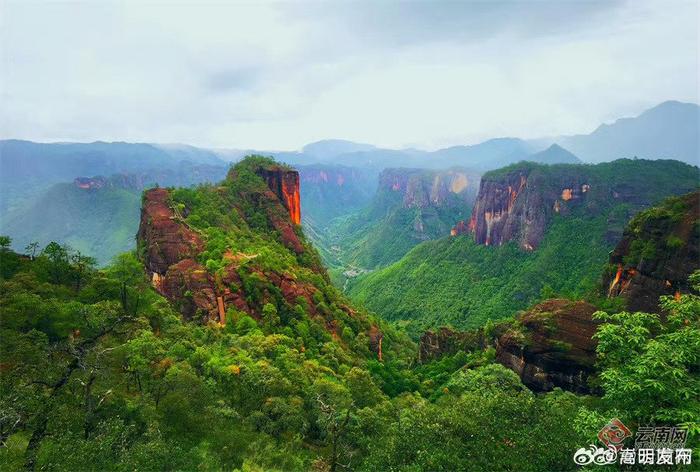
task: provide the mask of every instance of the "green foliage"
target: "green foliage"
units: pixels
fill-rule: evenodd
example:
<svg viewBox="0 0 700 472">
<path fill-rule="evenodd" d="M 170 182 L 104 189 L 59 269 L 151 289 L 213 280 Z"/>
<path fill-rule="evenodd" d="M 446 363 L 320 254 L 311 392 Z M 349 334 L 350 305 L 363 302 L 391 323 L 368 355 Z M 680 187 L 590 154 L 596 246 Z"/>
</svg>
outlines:
<svg viewBox="0 0 700 472">
<path fill-rule="evenodd" d="M 120 255 L 107 270 L 88 269 L 79 291 L 71 280 L 55 284 L 46 268 L 48 255 L 24 260 L 14 276 L 1 280 L 0 365 L 4 368 L 0 384 L 0 407 L 3 413 L 0 467 L 10 470 L 22 468 L 81 470 L 86 462 L 101 470 L 303 470 L 349 466 L 357 470 L 387 470 L 405 464 L 416 470 L 458 470 L 466 457 L 475 457 L 475 468 L 489 460 L 506 468 L 522 461 L 563 470 L 570 466 L 571 417 L 563 417 L 563 406 L 579 405 L 577 398 L 555 394 L 539 400 L 524 388 L 513 373 L 491 363 L 492 353 L 461 353 L 418 367 L 411 367 L 416 348 L 401 334 L 385 327 L 385 362 L 370 360 L 367 336 L 360 325 L 345 317 L 342 340 L 335 341 L 307 316 L 308 302 L 296 304 L 300 313 L 285 326 L 276 304 L 265 303 L 260 325 L 251 317 L 230 309 L 233 326 L 187 324 L 149 287 L 133 255 Z M 538 459 L 533 454 L 534 435 L 551 427 L 554 434 L 564 445 Z M 483 459 L 476 460 L 475 440 L 494 438 L 479 445 Z M 317 305 L 330 301 L 315 296 Z M 342 347 L 348 341 L 356 352 Z"/>
<path fill-rule="evenodd" d="M 686 294 L 677 299 L 673 297 L 662 297 L 662 306 L 668 316 L 664 323 L 657 314 L 620 312 L 613 315 L 598 311 L 594 317 L 603 321 L 596 334 L 598 358 L 602 371 L 600 375 L 606 398 L 620 409 L 625 411 L 640 424 L 659 422 L 666 424 L 687 424 L 692 431 L 700 432 L 700 374 L 697 367 L 700 363 L 700 297 L 693 294 Z M 691 279 L 691 284 L 700 277 L 700 270 Z"/>
<path fill-rule="evenodd" d="M 606 262 L 614 243 L 610 233 L 621 232 L 632 212 L 640 208 L 639 204 L 620 203 L 614 196 L 619 189 L 634 188 L 646 202 L 656 202 L 671 194 L 697 188 L 698 169 L 675 161 L 620 160 L 596 165 L 575 166 L 566 164 L 546 165 L 531 163 L 521 163 L 484 174 L 483 180 L 498 179 L 512 172 L 529 172 L 529 181 L 535 181 L 542 192 L 558 194 L 561 190 L 561 180 L 575 172 L 589 179 L 591 187 L 582 203 L 569 209 L 568 214 L 554 214 L 538 249 L 526 253 L 511 243 L 496 247 L 476 245 L 470 235 L 421 243 L 392 265 L 358 277 L 348 283 L 346 288 L 352 300 L 392 320 L 410 320 L 409 329 L 415 336 L 425 328 L 449 324 L 463 328 L 482 326 L 486 320 L 507 318 L 541 300 L 554 296 L 575 299 L 585 298 L 597 303 L 601 276 L 600 269 Z M 624 263 L 636 266 L 641 260 L 669 258 L 688 241 L 700 234 L 700 225 L 680 222 L 688 212 L 690 201 L 698 198 L 697 193 L 669 198 L 662 203 L 639 213 L 629 224 L 629 232 L 653 235 L 647 239 L 635 239 Z"/>
<path fill-rule="evenodd" d="M 79 188 L 72 183 L 60 183 L 52 186 L 42 195 L 37 198 L 29 199 L 27 203 L 4 215 L 3 228 L 12 235 L 15 242 L 14 248 L 23 248 L 36 242 L 38 246 L 44 246 L 52 241 L 58 241 L 95 258 L 100 265 L 106 265 L 116 254 L 134 249 L 134 237 L 139 225 L 140 191 L 109 186 L 99 189 L 87 190 Z M 27 248 L 27 253 L 31 255 L 33 251 Z"/>
<path fill-rule="evenodd" d="M 607 258 L 611 245 L 604 240 L 606 218 L 559 217 L 554 220 L 537 251 L 523 252 L 513 244 L 496 247 L 478 245 L 468 236 L 441 239 L 419 245 L 397 263 L 367 275 L 349 288 L 349 294 L 353 300 L 391 320 L 410 320 L 409 331 L 418 334 L 426 327 L 450 324 L 462 328 L 478 327 L 490 319 L 504 319 L 552 294 L 573 299 L 582 297 L 596 290 L 600 275 L 600 268 Z"/>
</svg>

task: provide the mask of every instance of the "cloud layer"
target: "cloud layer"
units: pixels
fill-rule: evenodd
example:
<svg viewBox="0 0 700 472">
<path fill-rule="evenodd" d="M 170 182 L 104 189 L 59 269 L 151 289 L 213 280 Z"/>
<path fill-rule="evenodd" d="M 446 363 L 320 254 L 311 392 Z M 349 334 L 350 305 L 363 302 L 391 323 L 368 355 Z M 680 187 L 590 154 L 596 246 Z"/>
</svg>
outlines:
<svg viewBox="0 0 700 472">
<path fill-rule="evenodd" d="M 292 150 L 317 139 L 338 137 L 392 147 L 413 146 L 429 148 L 473 142 L 493 136 L 531 137 L 591 131 L 599 122 L 633 114 L 667 99 L 698 102 L 698 6 L 697 2 L 616 1 L 556 2 L 378 2 L 202 3 L 125 1 L 65 4 L 5 1 L 0 5 L 1 91 L 0 131 L 3 137 L 39 140 L 112 140 L 191 143 L 205 146 Z"/>
</svg>

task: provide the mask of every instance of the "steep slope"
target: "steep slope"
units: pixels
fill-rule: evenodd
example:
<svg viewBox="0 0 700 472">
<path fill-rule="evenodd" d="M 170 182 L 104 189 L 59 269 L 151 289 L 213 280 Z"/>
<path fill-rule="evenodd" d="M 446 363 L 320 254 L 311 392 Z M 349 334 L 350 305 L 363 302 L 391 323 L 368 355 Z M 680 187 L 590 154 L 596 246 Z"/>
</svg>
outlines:
<svg viewBox="0 0 700 472">
<path fill-rule="evenodd" d="M 623 298 L 628 311 L 660 312 L 658 301 L 660 296 L 678 294 L 688 291 L 688 277 L 696 270 L 700 269 L 700 192 L 696 191 L 683 196 L 667 199 L 660 205 L 644 211 L 634 217 L 625 231 L 622 239 L 610 255 L 610 266 L 605 275 L 603 285 L 605 296 Z"/>
<path fill-rule="evenodd" d="M 496 360 L 517 373 L 525 385 L 536 391 L 548 391 L 555 387 L 578 392 L 589 392 L 588 379 L 594 372 L 596 342 L 593 337 L 599 324 L 591 315 L 598 310 L 594 305 L 581 301 L 573 301 L 562 299 L 551 299 L 537 305 L 518 316 L 516 325 L 498 338 Z"/>
<path fill-rule="evenodd" d="M 657 202 L 666 196 L 685 193 L 697 187 L 698 169 L 679 162 L 671 161 L 621 160 L 594 166 L 557 165 L 547 166 L 524 163 L 484 175 L 470 224 L 460 224 L 460 231 L 468 234 L 424 243 L 415 248 L 395 264 L 360 278 L 349 290 L 351 298 L 391 320 L 409 320 L 417 333 L 425 327 L 450 323 L 458 327 L 477 327 L 489 319 L 503 318 L 555 294 L 575 299 L 596 290 L 600 279 L 600 270 L 631 216 L 638 210 Z"/>
<path fill-rule="evenodd" d="M 611 124 L 603 124 L 590 134 L 557 138 L 557 142 L 584 160 L 591 162 L 599 162 L 621 157 L 657 158 L 676 159 L 695 165 L 700 162 L 700 106 L 693 103 L 683 103 L 675 101 L 667 101 L 656 106 L 633 118 L 622 118 Z"/>
<path fill-rule="evenodd" d="M 251 156 L 232 167 L 226 179 L 218 185 L 173 189 L 155 188 L 145 192 L 138 235 L 138 249 L 154 288 L 172 302 L 186 318 L 221 323 L 238 323 L 245 315 L 276 326 L 307 321 L 323 327 L 330 335 L 339 338 L 345 333 L 364 333 L 377 358 L 382 359 L 382 332 L 365 316 L 358 313 L 344 301 L 330 283 L 317 253 L 304 237 L 300 225 L 299 175 L 296 171 L 259 156 Z"/>
<path fill-rule="evenodd" d="M 115 255 L 135 248 L 134 235 L 138 227 L 137 219 L 141 190 L 157 185 L 175 185 L 186 186 L 201 182 L 220 180 L 225 174 L 225 167 L 179 163 L 173 167 L 128 174 L 116 174 L 109 177 L 77 177 L 70 183 L 55 184 L 0 216 L 0 231 L 13 239 L 13 246 L 19 250 L 23 249 L 29 242 L 36 241 L 43 247 L 51 241 L 67 244 L 87 255 L 95 257 L 101 265 L 108 263 Z"/>
<path fill-rule="evenodd" d="M 81 180 L 82 184 L 88 186 L 82 189 L 77 183 L 67 183 L 55 184 L 42 195 L 25 207 L 12 213 L 0 221 L 0 232 L 12 236 L 14 248 L 22 249 L 31 242 L 38 242 L 40 247 L 45 247 L 50 241 L 57 241 L 96 258 L 101 265 L 108 262 L 117 254 L 134 248 L 134 234 L 138 226 L 138 210 L 140 202 L 140 190 L 115 186 L 97 187 L 89 187 L 97 182 L 93 180 Z"/>
<path fill-rule="evenodd" d="M 476 195 L 479 175 L 473 171 L 457 168 L 445 171 L 400 168 L 384 170 L 380 176 L 377 192 L 369 207 L 345 218 L 335 220 L 328 229 L 329 235 L 324 244 L 333 248 L 339 265 L 367 269 L 383 266 L 397 260 L 414 246 L 422 241 L 438 238 L 448 234 L 453 223 L 467 215 Z"/>
<path fill-rule="evenodd" d="M 614 207 L 622 208 L 629 216 L 660 200 L 675 186 L 674 193 L 684 193 L 696 188 L 698 180 L 698 168 L 672 161 L 650 161 L 621 159 L 612 163 L 606 163 L 595 166 L 560 165 L 546 166 L 524 163 L 511 166 L 487 173 L 482 178 L 478 197 L 468 227 L 477 243 L 488 245 L 501 245 L 509 241 L 515 241 L 522 249 L 532 250 L 538 247 L 549 223 L 557 215 L 567 216 L 571 215 L 596 216 Z M 615 242 L 620 238 L 619 227 L 609 225 L 608 240 Z"/>
</svg>

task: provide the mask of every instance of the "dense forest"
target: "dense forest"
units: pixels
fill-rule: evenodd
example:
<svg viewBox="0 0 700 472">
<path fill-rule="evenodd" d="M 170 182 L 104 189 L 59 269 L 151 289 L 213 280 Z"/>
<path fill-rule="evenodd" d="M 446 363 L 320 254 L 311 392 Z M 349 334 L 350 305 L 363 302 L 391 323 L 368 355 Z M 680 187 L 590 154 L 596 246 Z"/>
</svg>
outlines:
<svg viewBox="0 0 700 472">
<path fill-rule="evenodd" d="M 422 243 L 394 264 L 352 280 L 348 292 L 352 300 L 393 320 L 399 320 L 416 335 L 427 327 L 443 325 L 474 328 L 491 319 L 510 317 L 540 300 L 557 296 L 575 299 L 586 298 L 594 302 L 600 297 L 601 269 L 608 261 L 608 254 L 618 242 L 629 219 L 643 209 L 661 202 L 665 197 L 687 193 L 697 188 L 698 168 L 675 161 L 622 159 L 612 162 L 593 165 L 544 165 L 526 162 L 516 164 L 484 174 L 481 185 L 480 210 L 476 209 L 475 220 L 499 207 L 507 190 L 523 183 L 521 193 L 513 196 L 512 221 L 500 230 L 494 225 L 493 236 L 503 238 L 501 244 L 484 244 L 471 232 Z M 586 189 L 567 195 L 567 186 Z M 536 250 L 526 249 L 530 243 L 537 245 Z"/>
<path fill-rule="evenodd" d="M 615 416 L 631 427 L 657 423 L 686 425 L 691 433 L 687 447 L 698 447 L 700 408 L 700 296 L 700 272 L 692 275 L 684 294 L 662 297 L 663 314 L 627 312 L 618 305 L 596 313 L 598 370 L 590 394 L 576 394 L 558 389 L 536 393 L 525 387 L 517 374 L 495 361 L 497 338 L 507 330 L 523 330 L 513 317 L 466 332 L 462 350 L 428 359 L 418 356 L 418 346 L 405 332 L 353 306 L 330 282 L 317 253 L 298 228 L 289 225 L 288 209 L 270 190 L 264 177 L 294 172 L 265 158 L 251 157 L 233 167 L 224 183 L 187 189 L 158 189 L 145 193 L 138 251 L 120 255 L 107 267 L 96 269 L 94 259 L 54 242 L 42 249 L 32 244 L 23 255 L 10 250 L 10 239 L 3 236 L 0 254 L 2 403 L 0 463 L 3 469 L 100 470 L 237 470 L 248 471 L 329 470 L 434 470 L 576 470 L 573 452 L 594 442 L 600 427 Z M 172 263 L 161 276 L 157 266 L 169 252 L 158 237 L 156 198 L 167 190 L 168 224 L 177 225 L 178 238 L 202 238 L 187 273 L 176 272 L 189 258 Z M 228 294 L 225 321 L 207 303 L 208 288 Z M 423 245 L 473 244 L 463 237 Z M 168 289 L 171 280 L 180 280 L 184 293 Z M 519 262 L 516 249 L 504 247 Z M 275 274 L 291 284 L 282 286 Z"/>
</svg>

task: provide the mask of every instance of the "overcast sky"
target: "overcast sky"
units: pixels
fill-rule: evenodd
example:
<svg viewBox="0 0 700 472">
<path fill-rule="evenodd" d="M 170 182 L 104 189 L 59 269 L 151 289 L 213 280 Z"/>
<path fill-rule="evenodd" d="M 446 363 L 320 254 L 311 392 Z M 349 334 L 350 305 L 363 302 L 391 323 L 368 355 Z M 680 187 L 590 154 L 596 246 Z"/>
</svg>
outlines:
<svg viewBox="0 0 700 472">
<path fill-rule="evenodd" d="M 296 149 L 309 142 L 326 138 L 341 138 L 391 147 L 411 146 L 430 149 L 500 136 L 535 137 L 589 132 L 602 122 L 637 113 L 668 99 L 698 103 L 698 1 L 509 2 L 326 2 L 248 3 L 149 1 L 58 3 L 0 0 L 0 136 L 36 140 L 175 142 L 214 147 L 273 149 Z"/>
</svg>

